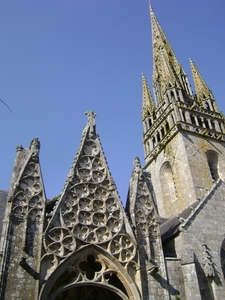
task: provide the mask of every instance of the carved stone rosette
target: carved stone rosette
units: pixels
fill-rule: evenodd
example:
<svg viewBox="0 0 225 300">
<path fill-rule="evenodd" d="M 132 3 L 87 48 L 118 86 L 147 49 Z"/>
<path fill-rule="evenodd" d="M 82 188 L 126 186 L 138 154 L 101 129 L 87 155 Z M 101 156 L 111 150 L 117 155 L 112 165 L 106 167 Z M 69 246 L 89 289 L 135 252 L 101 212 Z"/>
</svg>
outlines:
<svg viewBox="0 0 225 300">
<path fill-rule="evenodd" d="M 41 176 L 40 167 L 38 163 L 38 159 L 40 144 L 37 138 L 36 138 L 31 141 L 31 145 L 29 149 L 21 149 L 18 151 L 25 151 L 28 155 L 27 161 L 23 170 L 16 183 L 15 182 L 14 190 L 12 198 L 12 215 L 21 221 L 27 218 L 34 221 L 39 221 L 43 213 L 45 202 L 45 198 Z"/>
<path fill-rule="evenodd" d="M 50 274 L 58 263 L 73 253 L 79 248 L 85 245 L 90 244 L 99 245 L 110 253 L 121 263 L 125 266 L 134 259 L 136 252 L 136 244 L 133 235 L 127 233 L 129 226 L 122 206 L 113 181 L 109 172 L 99 139 L 95 132 L 90 127 L 89 122 L 84 131 L 81 145 L 77 155 L 71 168 L 61 197 L 50 221 L 46 229 L 44 241 L 44 247 L 45 253 L 43 258 L 45 261 L 48 257 L 51 261 L 50 265 L 53 269 L 46 272 Z"/>
<path fill-rule="evenodd" d="M 152 196 L 153 192 L 152 190 L 148 173 L 143 171 L 140 164 L 139 158 L 135 158 L 134 163 L 134 170 L 131 177 L 129 194 L 128 205 L 127 204 L 128 213 L 135 229 L 139 250 L 141 254 L 140 261 L 145 261 L 147 268 L 150 273 L 153 273 L 158 270 L 157 263 L 155 259 L 155 254 L 158 243 L 157 244 L 156 240 L 160 239 L 159 223 L 158 219 L 159 219 L 157 210 Z"/>
<path fill-rule="evenodd" d="M 31 161 L 26 167 L 21 178 L 15 191 L 15 195 L 13 199 L 12 208 L 12 213 L 20 219 L 24 219 L 26 216 L 33 220 L 40 220 L 40 214 L 43 209 L 43 193 L 42 188 L 40 184 L 40 176 L 38 168 L 36 164 Z"/>
<path fill-rule="evenodd" d="M 157 221 L 157 219 L 154 205 L 150 195 L 149 194 L 146 183 L 140 181 L 137 190 L 137 199 L 135 205 L 135 218 L 137 229 L 141 234 L 146 235 L 153 234 L 157 231 L 156 227 L 158 226 Z"/>
</svg>

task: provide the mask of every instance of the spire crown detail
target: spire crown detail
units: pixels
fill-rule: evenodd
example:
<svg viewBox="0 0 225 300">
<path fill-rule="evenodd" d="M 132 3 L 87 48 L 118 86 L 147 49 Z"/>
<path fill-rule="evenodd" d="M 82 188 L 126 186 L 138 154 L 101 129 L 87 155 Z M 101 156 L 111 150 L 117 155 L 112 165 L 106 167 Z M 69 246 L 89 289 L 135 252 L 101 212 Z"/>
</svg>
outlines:
<svg viewBox="0 0 225 300">
<path fill-rule="evenodd" d="M 191 97 L 191 90 L 184 71 L 181 65 L 178 61 L 171 46 L 166 37 L 155 15 L 151 6 L 150 7 L 150 15 L 152 31 L 152 38 L 153 60 L 153 85 L 155 92 L 157 104 L 164 100 L 162 98 L 165 93 L 171 86 L 176 87 L 183 90 L 187 94 Z"/>
<path fill-rule="evenodd" d="M 211 99 L 211 100 L 215 100 L 215 99 L 210 89 L 209 89 L 201 75 L 193 61 L 190 58 L 190 64 L 193 78 L 196 94 L 196 98 L 199 105 L 203 105 L 204 100 Z"/>
<path fill-rule="evenodd" d="M 153 114 L 154 112 L 154 102 L 152 97 L 150 91 L 147 80 L 144 75 L 143 73 L 142 75 L 142 120 L 143 120 L 148 116 Z"/>
</svg>

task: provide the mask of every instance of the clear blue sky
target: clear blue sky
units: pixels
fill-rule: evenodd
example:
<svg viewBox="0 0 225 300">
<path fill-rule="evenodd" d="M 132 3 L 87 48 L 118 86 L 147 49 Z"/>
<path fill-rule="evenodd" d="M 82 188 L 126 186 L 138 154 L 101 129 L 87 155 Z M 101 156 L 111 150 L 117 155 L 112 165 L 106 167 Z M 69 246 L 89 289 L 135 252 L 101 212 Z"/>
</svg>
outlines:
<svg viewBox="0 0 225 300">
<path fill-rule="evenodd" d="M 121 199 L 125 202 L 131 173 L 133 166 L 133 158 L 138 155 L 144 165 L 142 138 L 141 107 L 142 102 L 141 85 L 141 72 L 145 74 L 151 87 L 152 69 L 151 35 L 148 5 L 147 0 L 78 0 L 1 0 L 0 8 L 0 98 L 8 104 L 13 111 L 13 114 L 0 102 L 0 189 L 8 190 L 15 157 L 15 149 L 17 145 L 29 146 L 30 140 L 34 137 L 39 137 L 41 144 L 40 159 L 47 197 L 51 198 L 60 193 L 80 142 L 82 130 L 86 123 L 85 111 L 92 110 L 96 113 L 97 131 L 100 137 L 110 170 L 117 186 Z M 225 0 L 219 0 L 169 0 L 152 0 L 153 9 L 177 57 L 192 81 L 189 62 L 191 56 L 216 98 L 219 108 L 225 112 L 225 83 Z"/>
</svg>

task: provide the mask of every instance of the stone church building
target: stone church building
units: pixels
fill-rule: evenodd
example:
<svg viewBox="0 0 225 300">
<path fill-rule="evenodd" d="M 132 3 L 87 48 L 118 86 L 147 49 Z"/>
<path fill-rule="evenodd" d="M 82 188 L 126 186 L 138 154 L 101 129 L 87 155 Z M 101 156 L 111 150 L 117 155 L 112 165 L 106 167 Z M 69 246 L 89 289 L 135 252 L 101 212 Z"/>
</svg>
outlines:
<svg viewBox="0 0 225 300">
<path fill-rule="evenodd" d="M 225 266 L 225 131 L 223 114 L 218 110 L 216 100 L 193 62 L 190 62 L 195 88 L 195 95 L 191 90 L 187 75 L 178 61 L 150 6 L 153 53 L 153 79 L 154 101 L 146 79 L 142 75 L 143 102 L 142 106 L 143 142 L 145 158 L 145 165 L 141 166 L 138 156 L 134 160 L 134 167 L 130 181 L 126 209 L 122 206 L 116 187 L 109 170 L 99 137 L 96 130 L 95 115 L 92 111 L 87 112 L 88 121 L 83 131 L 80 145 L 63 188 L 61 194 L 50 201 L 46 199 L 39 161 L 40 142 L 37 138 L 32 140 L 29 148 L 17 147 L 16 158 L 2 226 L 0 272 L 0 299 L 21 300 L 156 300 L 162 299 L 187 300 L 225 300 L 225 286 L 224 282 Z M 4 195 L 1 191 L 0 196 L 3 202 Z"/>
</svg>

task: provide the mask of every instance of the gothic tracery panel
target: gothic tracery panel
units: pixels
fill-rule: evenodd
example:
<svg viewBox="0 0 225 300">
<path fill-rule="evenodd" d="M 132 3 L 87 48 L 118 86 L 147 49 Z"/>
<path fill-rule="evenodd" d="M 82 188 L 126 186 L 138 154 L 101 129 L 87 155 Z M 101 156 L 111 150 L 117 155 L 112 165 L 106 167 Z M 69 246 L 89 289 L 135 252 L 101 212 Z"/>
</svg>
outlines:
<svg viewBox="0 0 225 300">
<path fill-rule="evenodd" d="M 58 262 L 64 259 L 76 251 L 78 245 L 93 244 L 99 245 L 108 251 L 114 256 L 123 264 L 125 265 L 135 258 L 136 250 L 136 245 L 134 239 L 126 231 L 123 208 L 107 166 L 98 137 L 88 128 L 83 139 L 83 143 L 70 170 L 66 185 L 54 213 L 47 226 L 44 242 L 45 254 L 45 260 L 49 255 L 50 264 L 54 267 L 54 261 Z M 55 256 L 54 260 L 51 255 Z"/>
</svg>

